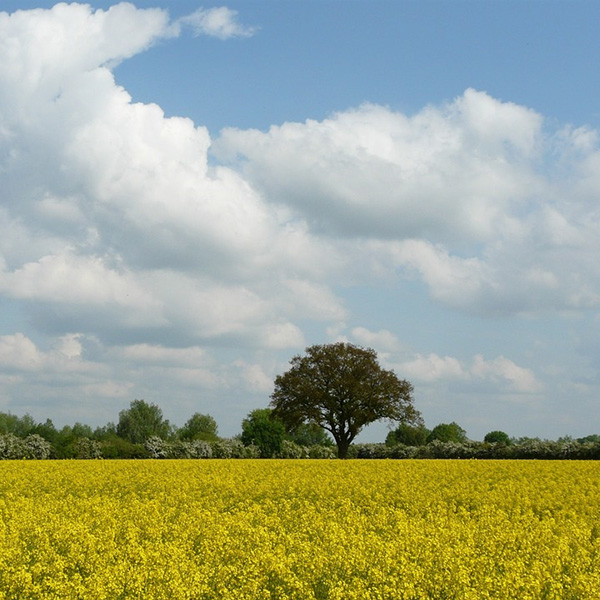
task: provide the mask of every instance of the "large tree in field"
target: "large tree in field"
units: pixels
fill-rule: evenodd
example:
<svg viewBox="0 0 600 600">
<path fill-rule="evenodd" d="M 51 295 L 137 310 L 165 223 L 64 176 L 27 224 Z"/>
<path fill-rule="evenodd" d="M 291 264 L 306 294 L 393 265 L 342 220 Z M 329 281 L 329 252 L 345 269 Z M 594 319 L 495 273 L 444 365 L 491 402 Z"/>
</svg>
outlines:
<svg viewBox="0 0 600 600">
<path fill-rule="evenodd" d="M 304 356 L 297 355 L 290 360 L 291 368 L 275 379 L 275 389 L 271 396 L 273 415 L 281 420 L 290 431 L 304 423 L 315 423 L 331 433 L 337 445 L 339 458 L 346 458 L 349 446 L 365 425 L 381 419 L 411 424 L 421 423 L 420 413 L 414 408 L 413 387 L 409 382 L 399 379 L 393 371 L 381 369 L 375 351 L 346 343 L 335 343 L 326 345 L 315 345 L 307 348 Z"/>
</svg>

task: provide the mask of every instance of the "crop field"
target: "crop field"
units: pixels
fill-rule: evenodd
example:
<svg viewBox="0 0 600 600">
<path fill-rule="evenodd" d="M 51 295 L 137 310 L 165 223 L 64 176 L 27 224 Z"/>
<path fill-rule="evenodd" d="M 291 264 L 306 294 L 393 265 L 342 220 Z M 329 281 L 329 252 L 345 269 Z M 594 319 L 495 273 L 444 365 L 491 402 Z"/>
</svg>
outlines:
<svg viewBox="0 0 600 600">
<path fill-rule="evenodd" d="M 600 598 L 600 462 L 438 461 L 201 460 L 159 461 L 0 461 L 0 598 L 5 599 L 279 599 L 470 599 L 534 599 L 579 600 Z"/>
</svg>

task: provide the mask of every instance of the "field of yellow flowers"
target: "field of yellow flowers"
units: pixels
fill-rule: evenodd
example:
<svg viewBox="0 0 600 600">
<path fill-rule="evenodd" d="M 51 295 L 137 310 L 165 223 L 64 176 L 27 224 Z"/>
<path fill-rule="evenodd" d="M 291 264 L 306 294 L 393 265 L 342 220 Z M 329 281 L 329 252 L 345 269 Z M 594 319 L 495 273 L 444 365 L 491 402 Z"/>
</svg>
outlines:
<svg viewBox="0 0 600 600">
<path fill-rule="evenodd" d="M 393 599 L 519 599 L 594 600 L 600 598 L 600 462 L 484 461 L 423 461 L 213 460 L 144 461 L 0 461 L 0 599 L 258 599 Z"/>
</svg>

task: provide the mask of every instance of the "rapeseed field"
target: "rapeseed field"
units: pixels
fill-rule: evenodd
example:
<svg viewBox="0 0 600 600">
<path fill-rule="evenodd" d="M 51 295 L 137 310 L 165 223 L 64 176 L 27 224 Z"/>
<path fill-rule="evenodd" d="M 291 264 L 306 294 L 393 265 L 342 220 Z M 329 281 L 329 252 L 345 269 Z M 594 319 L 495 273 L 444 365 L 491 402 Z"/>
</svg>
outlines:
<svg viewBox="0 0 600 600">
<path fill-rule="evenodd" d="M 276 599 L 397 600 L 444 599 L 595 600 L 600 598 L 600 464 L 593 462 L 475 461 L 411 461 L 211 460 L 147 461 L 5 461 L 0 463 L 0 599 L 158 599 Z"/>
</svg>

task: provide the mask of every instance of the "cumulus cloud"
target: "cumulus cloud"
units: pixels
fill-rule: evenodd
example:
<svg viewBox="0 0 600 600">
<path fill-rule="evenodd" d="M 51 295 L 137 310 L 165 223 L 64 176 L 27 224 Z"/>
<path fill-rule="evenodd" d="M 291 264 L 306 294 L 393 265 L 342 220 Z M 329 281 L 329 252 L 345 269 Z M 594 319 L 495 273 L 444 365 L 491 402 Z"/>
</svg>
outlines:
<svg viewBox="0 0 600 600">
<path fill-rule="evenodd" d="M 388 330 L 384 329 L 376 332 L 371 331 L 364 327 L 354 327 L 351 332 L 352 339 L 354 340 L 360 345 L 373 348 L 383 352 L 397 351 L 401 345 L 397 336 Z"/>
<path fill-rule="evenodd" d="M 238 12 L 226 7 L 218 7 L 209 9 L 199 9 L 190 15 L 180 19 L 175 23 L 185 26 L 189 26 L 193 31 L 195 35 L 206 35 L 216 37 L 223 40 L 235 37 L 249 37 L 255 34 L 256 28 L 247 26 L 242 24 L 238 21 Z"/>
<path fill-rule="evenodd" d="M 286 206 L 300 219 L 305 219 L 314 233 L 330 239 L 355 240 L 379 259 L 379 264 L 394 265 L 404 276 L 414 273 L 426 282 L 433 298 L 450 307 L 476 314 L 521 314 L 539 311 L 597 307 L 600 301 L 598 271 L 588 260 L 600 250 L 600 222 L 590 203 L 598 184 L 597 135 L 586 129 L 547 131 L 542 116 L 531 109 L 493 98 L 484 92 L 469 89 L 461 96 L 443 106 L 428 106 L 412 117 L 370 104 L 335 114 L 321 122 L 289 123 L 271 127 L 269 131 L 225 129 L 213 146 L 217 156 L 240 169 L 269 202 Z M 559 182 L 551 166 L 568 175 Z"/>
<path fill-rule="evenodd" d="M 448 356 L 441 357 L 433 352 L 426 356 L 418 354 L 414 357 L 397 365 L 397 371 L 410 380 L 426 383 L 439 382 L 447 383 L 460 381 L 464 383 L 485 381 L 489 389 L 494 389 L 498 392 L 502 391 L 528 394 L 540 392 L 544 387 L 531 369 L 520 366 L 502 355 L 487 361 L 481 354 L 475 355 L 470 363 Z"/>
</svg>

